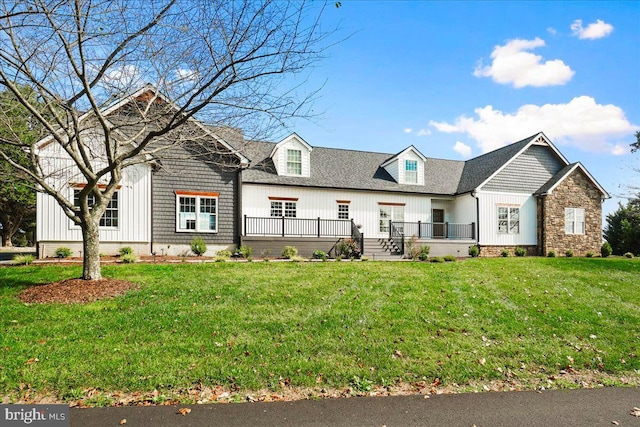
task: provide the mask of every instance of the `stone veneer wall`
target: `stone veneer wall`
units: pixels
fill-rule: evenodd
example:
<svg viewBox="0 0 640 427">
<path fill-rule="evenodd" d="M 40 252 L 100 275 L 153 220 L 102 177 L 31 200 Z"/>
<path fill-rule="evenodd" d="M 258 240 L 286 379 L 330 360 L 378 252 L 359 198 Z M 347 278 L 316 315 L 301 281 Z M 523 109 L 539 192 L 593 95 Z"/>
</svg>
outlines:
<svg viewBox="0 0 640 427">
<path fill-rule="evenodd" d="M 542 219 L 538 235 L 541 255 L 545 255 L 552 250 L 560 257 L 568 250 L 572 250 L 575 256 L 585 256 L 587 252 L 591 252 L 595 255 L 600 253 L 600 249 L 602 242 L 602 194 L 581 171 L 576 170 L 559 184 L 549 195 L 540 198 L 538 202 L 538 217 Z M 566 207 L 579 208 L 585 208 L 585 235 L 565 234 L 565 214 L 564 210 Z"/>
<path fill-rule="evenodd" d="M 515 256 L 515 250 L 516 246 L 480 246 L 480 257 L 497 257 L 501 256 L 503 250 L 507 250 L 509 252 L 509 256 Z M 527 251 L 526 254 L 528 256 L 533 256 L 538 255 L 538 250 L 537 246 L 527 245 L 522 245 L 518 247 L 525 249 Z"/>
</svg>

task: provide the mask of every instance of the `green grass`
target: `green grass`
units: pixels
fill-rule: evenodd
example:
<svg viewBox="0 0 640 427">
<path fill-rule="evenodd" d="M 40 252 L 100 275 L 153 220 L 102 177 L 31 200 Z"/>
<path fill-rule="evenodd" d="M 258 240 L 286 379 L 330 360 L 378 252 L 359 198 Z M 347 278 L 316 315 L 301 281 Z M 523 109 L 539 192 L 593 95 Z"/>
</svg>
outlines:
<svg viewBox="0 0 640 427">
<path fill-rule="evenodd" d="M 527 384 L 566 369 L 640 378 L 640 260 L 619 258 L 511 258 L 477 259 L 454 263 L 275 263 L 144 264 L 103 266 L 103 275 L 137 282 L 141 288 L 118 298 L 81 305 L 25 305 L 16 296 L 26 287 L 81 275 L 80 267 L 55 265 L 0 268 L 0 396 L 18 400 L 28 390 L 64 401 L 81 399 L 89 388 L 99 392 L 148 393 L 154 391 L 188 397 L 184 391 L 203 385 L 247 392 L 264 389 L 279 390 L 282 386 L 342 388 L 430 381 L 461 385 L 515 378 L 526 388 Z M 96 399 L 95 404 L 107 404 L 112 401 Z"/>
</svg>

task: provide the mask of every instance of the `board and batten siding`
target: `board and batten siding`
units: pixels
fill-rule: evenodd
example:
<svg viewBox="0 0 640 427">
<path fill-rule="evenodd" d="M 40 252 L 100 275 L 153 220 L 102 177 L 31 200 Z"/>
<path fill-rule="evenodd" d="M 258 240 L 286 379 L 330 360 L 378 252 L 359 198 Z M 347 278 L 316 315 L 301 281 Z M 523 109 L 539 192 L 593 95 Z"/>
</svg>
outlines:
<svg viewBox="0 0 640 427">
<path fill-rule="evenodd" d="M 150 165 L 136 165 L 124 169 L 120 188 L 118 192 L 118 227 L 112 228 L 100 227 L 100 242 L 126 242 L 149 243 L 151 235 L 150 209 L 151 205 L 150 188 Z M 82 233 L 80 227 L 73 224 L 60 207 L 53 197 L 40 192 L 37 195 L 37 206 L 36 233 L 38 242 L 82 242 Z M 62 190 L 70 200 L 73 200 L 73 189 L 68 183 L 78 183 L 77 179 L 72 181 L 64 180 L 59 180 Z"/>
<path fill-rule="evenodd" d="M 244 183 L 242 187 L 242 206 L 243 214 L 252 217 L 270 217 L 270 202 L 269 197 L 290 198 L 297 199 L 297 217 L 314 219 L 319 217 L 323 219 L 338 219 L 338 201 L 349 201 L 349 216 L 358 225 L 362 225 L 361 230 L 366 237 L 388 237 L 388 233 L 379 233 L 379 203 L 395 203 L 404 204 L 404 222 L 429 222 L 431 218 L 431 197 L 424 195 L 390 193 L 366 191 L 357 191 L 322 189 L 314 189 L 284 186 Z"/>
<path fill-rule="evenodd" d="M 479 201 L 479 220 L 480 224 L 479 235 L 479 244 L 484 245 L 514 246 L 517 245 L 536 245 L 537 239 L 537 202 L 535 196 L 528 194 L 508 194 L 482 191 L 477 193 Z M 518 234 L 502 234 L 498 233 L 498 206 L 520 207 L 520 229 Z"/>
<path fill-rule="evenodd" d="M 565 165 L 557 156 L 549 146 L 532 145 L 517 157 L 481 188 L 485 191 L 495 191 L 515 193 L 533 193 L 553 177 L 556 173 L 562 169 Z"/>
<path fill-rule="evenodd" d="M 178 254 L 188 249 L 191 241 L 196 237 L 202 237 L 211 249 L 233 247 L 237 243 L 239 235 L 236 206 L 236 196 L 238 177 L 238 169 L 232 166 L 221 168 L 222 160 L 206 162 L 195 158 L 183 147 L 175 147 L 162 160 L 162 168 L 152 173 L 152 198 L 153 220 L 152 229 L 153 251 L 166 254 Z M 176 191 L 193 191 L 219 193 L 217 207 L 217 223 L 218 229 L 216 233 L 192 231 L 194 232 L 177 231 L 177 212 Z"/>
</svg>

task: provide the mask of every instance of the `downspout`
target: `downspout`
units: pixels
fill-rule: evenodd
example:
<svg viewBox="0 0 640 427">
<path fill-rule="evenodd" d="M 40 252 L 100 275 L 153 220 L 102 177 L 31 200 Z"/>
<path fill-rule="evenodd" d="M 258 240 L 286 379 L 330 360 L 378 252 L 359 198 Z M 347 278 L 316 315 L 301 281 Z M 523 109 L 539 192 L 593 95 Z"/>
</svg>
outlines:
<svg viewBox="0 0 640 427">
<path fill-rule="evenodd" d="M 476 189 L 472 190 L 471 195 L 476 201 L 476 243 L 478 247 L 479 249 L 480 247 L 480 224 L 479 211 L 480 213 L 479 204 L 479 198 L 478 198 Z"/>
</svg>

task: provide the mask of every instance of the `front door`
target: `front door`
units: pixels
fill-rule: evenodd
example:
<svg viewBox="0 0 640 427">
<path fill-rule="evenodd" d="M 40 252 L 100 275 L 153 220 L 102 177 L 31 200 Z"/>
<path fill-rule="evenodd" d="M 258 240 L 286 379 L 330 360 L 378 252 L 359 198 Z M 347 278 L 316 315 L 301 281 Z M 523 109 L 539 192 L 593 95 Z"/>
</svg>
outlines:
<svg viewBox="0 0 640 427">
<path fill-rule="evenodd" d="M 433 236 L 435 238 L 444 238 L 445 234 L 444 213 L 445 213 L 444 209 L 432 209 Z"/>
</svg>

